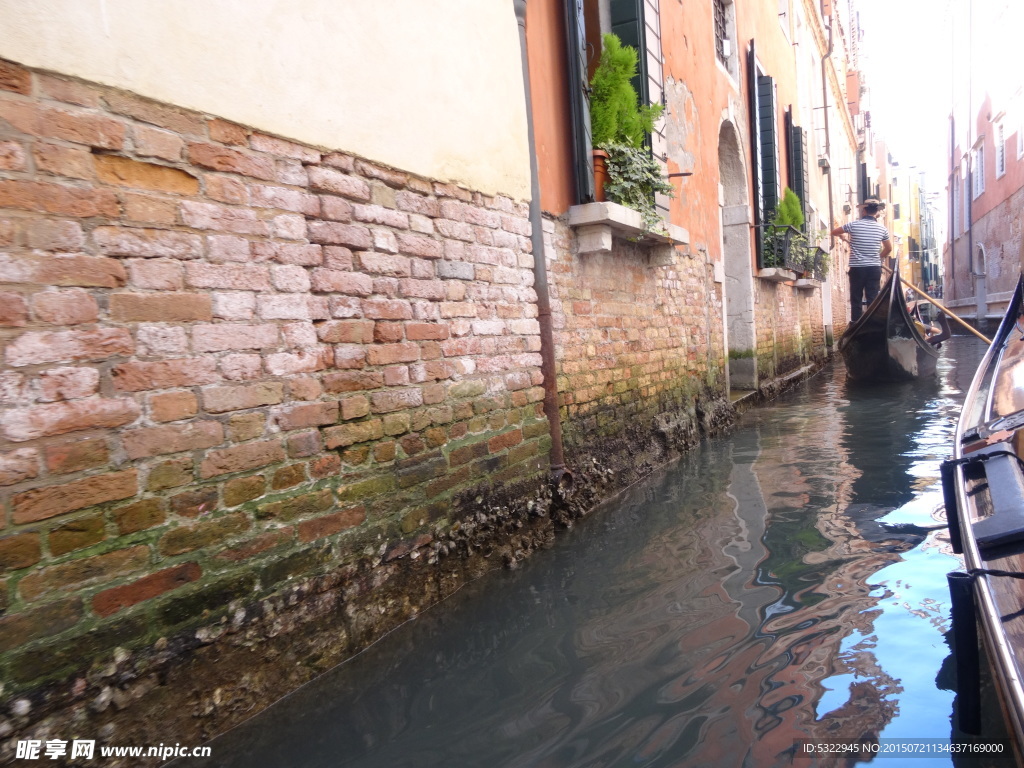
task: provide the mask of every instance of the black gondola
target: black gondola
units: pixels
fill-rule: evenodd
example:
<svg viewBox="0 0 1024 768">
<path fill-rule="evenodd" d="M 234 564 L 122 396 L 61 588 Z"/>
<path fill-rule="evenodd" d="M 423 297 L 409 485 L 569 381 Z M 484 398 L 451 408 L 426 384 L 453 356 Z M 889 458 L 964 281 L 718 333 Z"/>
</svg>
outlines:
<svg viewBox="0 0 1024 768">
<path fill-rule="evenodd" d="M 966 596 L 966 607 L 953 615 L 954 630 L 967 636 L 967 660 L 957 657 L 961 728 L 969 732 L 979 726 L 977 684 L 970 680 L 976 660 L 969 657 L 977 641 L 970 638 L 977 617 L 1009 725 L 1018 747 L 1024 743 L 1024 529 L 1024 328 L 1024 282 L 1021 278 L 997 334 L 982 361 L 967 392 L 955 437 L 952 459 L 942 465 L 943 488 L 953 550 L 963 554 L 966 573 L 950 574 L 951 590 Z M 972 702 L 966 711 L 963 702 Z"/>
<path fill-rule="evenodd" d="M 949 329 L 944 317 L 940 316 L 941 331 L 927 336 L 921 329 L 925 327 L 913 317 L 906 301 L 898 271 L 894 270 L 876 298 L 857 321 L 850 325 L 839 341 L 838 349 L 844 360 L 849 378 L 855 381 L 901 381 L 934 374 L 938 355 L 938 343 L 949 336 Z"/>
</svg>

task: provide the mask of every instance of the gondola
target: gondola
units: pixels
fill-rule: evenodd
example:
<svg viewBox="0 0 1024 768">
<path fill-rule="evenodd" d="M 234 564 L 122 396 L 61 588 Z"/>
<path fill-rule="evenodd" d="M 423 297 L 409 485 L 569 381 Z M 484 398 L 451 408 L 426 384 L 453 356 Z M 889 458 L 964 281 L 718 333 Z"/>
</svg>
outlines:
<svg viewBox="0 0 1024 768">
<path fill-rule="evenodd" d="M 1024 353 L 1024 278 L 1018 284 L 1003 321 L 968 389 L 955 435 L 953 457 L 942 464 L 942 480 L 952 548 L 963 555 L 966 570 L 948 575 L 952 597 L 961 731 L 976 733 L 980 725 L 978 692 L 976 686 L 978 641 L 973 632 L 980 627 L 1011 735 L 1024 745 L 1024 533 Z"/>
<path fill-rule="evenodd" d="M 906 300 L 898 270 L 894 270 L 876 298 L 857 321 L 850 325 L 839 341 L 838 349 L 845 362 L 849 379 L 860 382 L 902 381 L 935 374 L 938 344 L 949 336 L 949 329 L 944 317 L 940 315 L 941 328 L 926 336 L 925 326 L 912 316 Z"/>
</svg>

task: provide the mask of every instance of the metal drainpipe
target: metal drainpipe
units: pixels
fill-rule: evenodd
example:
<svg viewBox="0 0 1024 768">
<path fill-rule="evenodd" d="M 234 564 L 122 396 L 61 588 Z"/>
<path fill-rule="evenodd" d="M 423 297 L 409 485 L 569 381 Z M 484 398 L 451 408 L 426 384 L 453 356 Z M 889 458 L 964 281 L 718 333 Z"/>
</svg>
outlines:
<svg viewBox="0 0 1024 768">
<path fill-rule="evenodd" d="M 949 205 L 948 210 L 948 239 L 950 260 L 949 283 L 951 297 L 956 297 L 955 282 L 955 206 L 959 205 L 958 195 L 953 195 L 956 190 L 954 184 L 954 172 L 958 173 L 959 168 L 954 166 L 956 141 L 955 122 L 954 115 L 950 114 L 949 173 L 947 183 Z M 947 297 L 943 296 L 944 300 L 949 301 Z"/>
<path fill-rule="evenodd" d="M 828 184 L 829 222 L 830 239 L 830 253 L 835 245 L 831 231 L 834 227 L 833 178 L 831 172 L 830 138 L 829 121 L 827 62 L 833 51 L 833 20 L 830 14 L 828 26 L 829 38 L 828 49 L 821 61 L 825 139 L 825 152 L 830 165 Z"/>
<path fill-rule="evenodd" d="M 570 490 L 572 485 L 572 474 L 565 466 L 557 388 L 553 332 L 547 275 L 540 196 L 539 174 L 537 161 L 527 49 L 526 28 L 526 0 L 513 0 L 519 30 L 523 76 L 525 94 L 531 181 L 531 198 L 529 208 L 529 218 L 531 226 L 531 238 L 534 260 L 535 290 L 537 295 L 538 315 L 541 343 L 541 367 L 544 391 L 543 410 L 548 420 L 552 443 L 550 453 L 550 480 L 554 488 L 564 494 Z"/>
</svg>

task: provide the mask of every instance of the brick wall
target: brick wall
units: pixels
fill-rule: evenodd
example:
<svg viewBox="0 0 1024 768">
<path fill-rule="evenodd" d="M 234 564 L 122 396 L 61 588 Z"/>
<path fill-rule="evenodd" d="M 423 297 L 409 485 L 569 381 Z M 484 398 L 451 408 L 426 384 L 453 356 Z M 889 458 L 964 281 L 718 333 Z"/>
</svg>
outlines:
<svg viewBox="0 0 1024 768">
<path fill-rule="evenodd" d="M 701 252 L 695 255 L 679 247 L 669 264 L 653 265 L 648 247 L 617 238 L 613 254 L 574 254 L 572 229 L 559 222 L 548 222 L 546 235 L 558 374 L 568 466 L 598 487 L 620 488 L 691 447 L 697 440 L 731 422 L 732 415 L 725 394 L 721 287 L 712 281 L 712 271 Z"/>
<path fill-rule="evenodd" d="M 569 505 L 552 504 L 546 482 L 550 433 L 541 406 L 540 342 L 527 207 L 523 203 L 426 180 L 346 154 L 300 145 L 219 119 L 0 61 L 0 664 L 7 732 L 44 736 L 60 723 L 118 735 L 122 743 L 209 737 L 309 679 L 495 564 L 514 561 L 552 535 L 553 518 L 580 513 L 729 423 L 734 414 L 725 397 L 721 290 L 704 253 L 678 249 L 670 263 L 654 263 L 644 246 L 620 240 L 613 256 L 579 256 L 564 221 L 544 221 L 566 458 L 577 483 Z M 758 322 L 771 335 L 759 337 L 759 354 L 805 356 L 806 339 L 820 332 L 814 302 L 789 289 L 784 301 L 761 294 Z"/>
<path fill-rule="evenodd" d="M 978 267 L 978 252 L 984 249 L 985 289 L 987 294 L 1012 294 L 1021 270 L 1020 245 L 1024 232 L 1019 213 L 1024 202 L 1024 187 L 1008 195 L 1006 199 L 995 205 L 974 221 L 970 235 L 962 234 L 955 240 L 956 258 L 953 267 L 946 270 L 945 289 L 955 288 L 945 303 L 959 299 L 958 310 L 964 317 L 973 318 L 976 313 L 977 278 L 973 273 Z M 1004 312 L 1008 302 L 1008 297 L 993 303 L 990 297 L 988 313 L 998 315 Z M 973 258 L 969 255 L 968 242 L 969 238 L 974 250 Z"/>
<path fill-rule="evenodd" d="M 236 125 L 92 84 L 56 77 L 0 61 L 0 611 L 0 670 L 6 696 L 110 658 L 113 647 L 144 647 L 201 624 L 216 623 L 231 605 L 251 605 L 294 581 L 355 566 L 443 553 L 465 514 L 478 514 L 503 486 L 527 485 L 505 499 L 518 511 L 542 485 L 550 437 L 543 414 L 538 329 L 526 205 L 424 180 L 344 154 L 303 146 Z M 395 620 L 418 610 L 407 600 L 380 611 Z M 352 636 L 374 637 L 364 626 Z"/>
<path fill-rule="evenodd" d="M 755 312 L 757 332 L 757 355 L 759 378 L 765 383 L 794 371 L 807 364 L 821 364 L 828 356 L 822 313 L 821 289 L 807 290 L 761 280 L 755 280 L 756 299 Z"/>
</svg>

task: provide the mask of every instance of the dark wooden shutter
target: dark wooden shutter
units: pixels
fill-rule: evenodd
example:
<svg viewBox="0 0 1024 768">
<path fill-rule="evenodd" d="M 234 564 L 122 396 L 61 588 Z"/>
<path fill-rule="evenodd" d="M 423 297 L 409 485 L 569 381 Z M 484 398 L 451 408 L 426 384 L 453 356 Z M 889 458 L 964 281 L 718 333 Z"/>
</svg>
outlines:
<svg viewBox="0 0 1024 768">
<path fill-rule="evenodd" d="M 611 0 L 610 8 L 611 20 L 611 32 L 617 35 L 623 44 L 635 48 L 638 54 L 637 76 L 631 81 L 638 95 L 640 104 L 648 104 L 650 96 L 648 84 L 648 65 L 646 45 L 646 34 L 643 10 L 643 0 Z"/>
<path fill-rule="evenodd" d="M 803 204 L 803 210 L 805 217 L 805 230 L 810 231 L 810 222 L 807 220 L 808 216 L 810 193 L 810 183 L 809 179 L 810 167 L 808 160 L 807 139 L 807 131 L 800 126 L 796 126 L 797 137 L 799 150 L 798 155 L 800 161 L 801 185 L 801 200 Z"/>
<path fill-rule="evenodd" d="M 766 216 L 776 210 L 780 197 L 778 160 L 779 156 L 778 137 L 776 122 L 775 83 L 772 77 L 760 75 L 757 78 L 758 104 L 758 120 L 760 132 L 761 160 L 764 211 Z"/>
<path fill-rule="evenodd" d="M 764 205 L 761 163 L 762 159 L 760 126 L 758 116 L 760 111 L 759 106 L 759 97 L 757 85 L 757 68 L 754 42 L 751 40 L 747 57 L 747 77 L 749 104 L 749 119 L 751 146 L 751 179 L 754 203 L 753 210 L 754 225 L 758 235 L 755 239 L 756 246 L 757 262 L 760 266 L 762 257 L 762 248 L 761 227 L 764 221 Z"/>
<path fill-rule="evenodd" d="M 594 200 L 594 181 L 592 161 L 592 138 L 589 105 L 589 88 L 583 0 L 570 0 L 566 3 L 569 94 L 569 101 L 573 148 L 573 163 L 577 202 L 589 202 Z"/>
<path fill-rule="evenodd" d="M 809 178 L 807 159 L 806 131 L 800 126 L 793 124 L 791 107 L 786 114 L 786 139 L 789 186 L 799 198 L 805 222 L 804 229 L 808 230 L 807 214 L 808 210 Z"/>
</svg>

